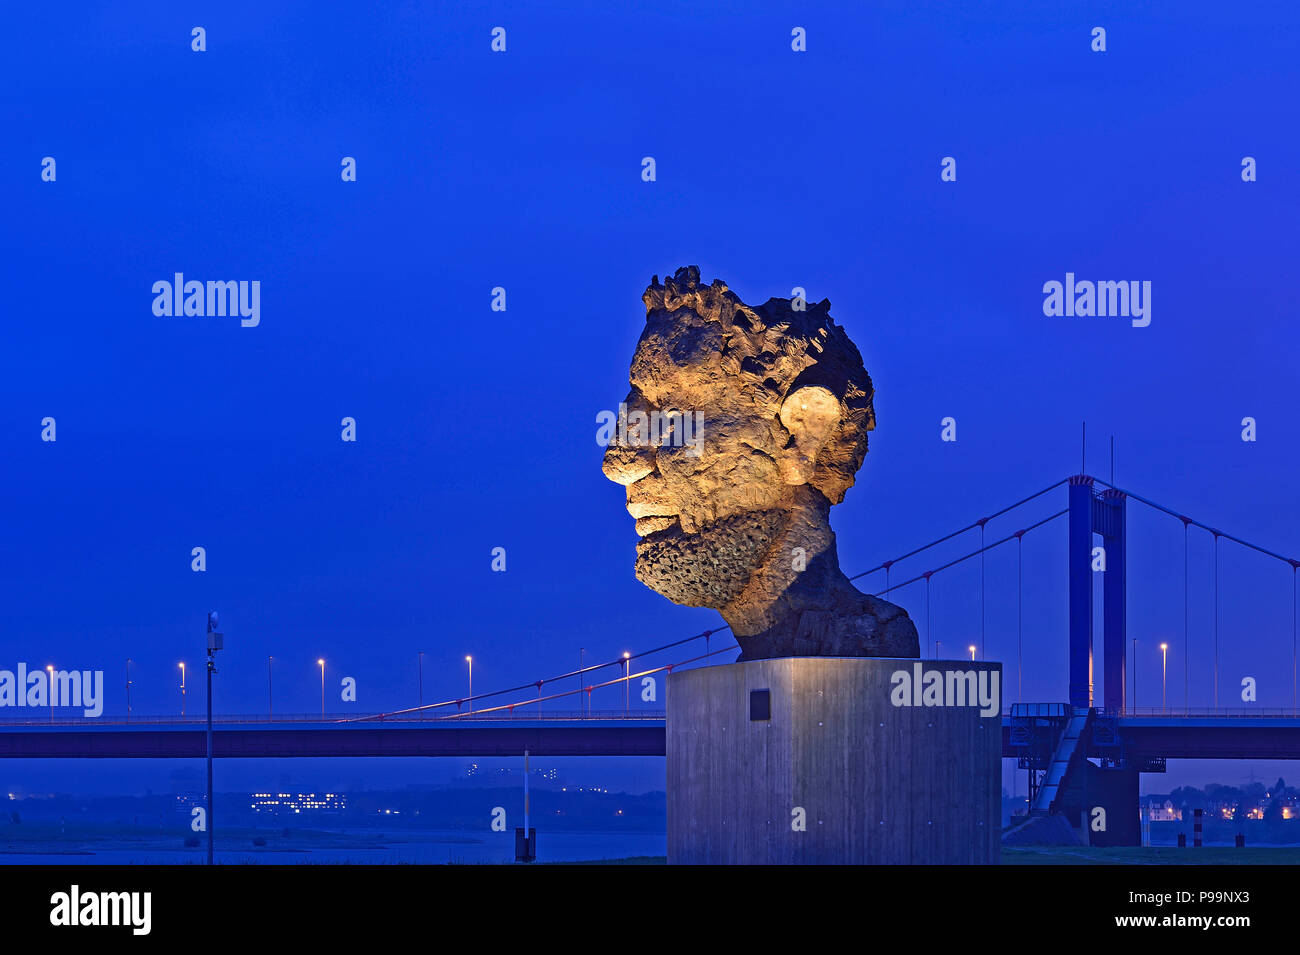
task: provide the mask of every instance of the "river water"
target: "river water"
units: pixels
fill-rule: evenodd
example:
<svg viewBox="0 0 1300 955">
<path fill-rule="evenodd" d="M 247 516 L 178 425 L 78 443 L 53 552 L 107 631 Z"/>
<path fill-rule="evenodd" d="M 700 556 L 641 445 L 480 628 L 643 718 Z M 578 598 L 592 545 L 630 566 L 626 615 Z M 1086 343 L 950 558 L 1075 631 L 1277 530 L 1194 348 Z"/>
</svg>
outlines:
<svg viewBox="0 0 1300 955">
<path fill-rule="evenodd" d="M 373 845 L 344 847 L 279 849 L 258 848 L 224 849 L 219 845 L 215 854 L 218 864 L 495 864 L 514 863 L 514 832 L 467 835 L 464 830 L 406 830 L 383 839 L 370 830 L 339 829 L 330 831 L 363 839 Z M 645 856 L 666 857 L 666 834 L 658 833 L 542 832 L 537 833 L 538 862 L 577 862 Z M 137 847 L 93 847 L 71 852 L 30 853 L 0 852 L 0 865 L 30 864 L 49 865 L 122 865 L 201 864 L 205 861 L 205 847 L 188 848 L 148 844 Z"/>
</svg>

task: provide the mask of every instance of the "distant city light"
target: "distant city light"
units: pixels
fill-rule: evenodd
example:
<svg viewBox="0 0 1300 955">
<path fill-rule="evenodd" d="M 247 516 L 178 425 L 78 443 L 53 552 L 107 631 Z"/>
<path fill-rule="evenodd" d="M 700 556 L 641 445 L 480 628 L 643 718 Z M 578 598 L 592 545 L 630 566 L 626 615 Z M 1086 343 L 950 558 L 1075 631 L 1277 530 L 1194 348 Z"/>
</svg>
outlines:
<svg viewBox="0 0 1300 955">
<path fill-rule="evenodd" d="M 347 798 L 345 794 L 328 793 L 324 794 L 308 793 L 252 793 L 250 796 L 252 809 L 256 812 L 291 812 L 296 813 L 322 811 L 340 811 L 347 808 Z"/>
</svg>

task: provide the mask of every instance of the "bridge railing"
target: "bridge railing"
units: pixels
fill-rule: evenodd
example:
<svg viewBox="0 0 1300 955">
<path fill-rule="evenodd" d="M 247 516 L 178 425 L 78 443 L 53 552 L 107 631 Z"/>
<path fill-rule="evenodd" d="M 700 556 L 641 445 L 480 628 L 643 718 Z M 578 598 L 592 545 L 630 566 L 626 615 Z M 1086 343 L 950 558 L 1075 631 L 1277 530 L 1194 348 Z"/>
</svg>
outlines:
<svg viewBox="0 0 1300 955">
<path fill-rule="evenodd" d="M 334 723 L 354 723 L 361 719 L 371 722 L 412 724 L 522 722 L 591 721 L 661 721 L 666 717 L 663 710 L 634 709 L 629 712 L 618 710 L 579 711 L 526 709 L 520 706 L 515 714 L 505 711 L 441 715 L 418 714 L 350 713 L 276 714 L 272 719 L 263 714 L 238 714 L 214 715 L 214 725 L 261 725 L 265 726 Z M 40 727 L 44 726 L 90 728 L 98 726 L 133 727 L 183 726 L 187 729 L 202 730 L 206 725 L 206 716 L 178 715 L 132 716 L 129 720 L 124 716 L 33 718 L 0 717 L 0 730 L 9 727 Z"/>
<path fill-rule="evenodd" d="M 1294 707 L 1248 707 L 1230 708 L 1169 706 L 1165 707 L 1134 707 L 1130 706 L 1120 710 L 1098 710 L 1105 715 L 1119 717 L 1216 718 L 1299 718 L 1300 712 Z"/>
</svg>

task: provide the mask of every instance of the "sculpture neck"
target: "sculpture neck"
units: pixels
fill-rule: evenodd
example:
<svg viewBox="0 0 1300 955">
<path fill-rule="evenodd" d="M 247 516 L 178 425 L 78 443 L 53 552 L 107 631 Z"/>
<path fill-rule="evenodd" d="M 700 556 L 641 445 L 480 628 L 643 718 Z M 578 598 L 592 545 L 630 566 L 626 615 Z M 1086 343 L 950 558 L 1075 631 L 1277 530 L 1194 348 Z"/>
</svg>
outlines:
<svg viewBox="0 0 1300 955">
<path fill-rule="evenodd" d="M 739 596 L 720 611 L 736 636 L 746 636 L 785 627 L 794 629 L 802 611 L 835 604 L 839 598 L 862 597 L 839 568 L 834 534 L 829 525 L 830 502 L 817 490 L 806 485 L 791 488 L 790 501 L 783 509 L 784 518 L 765 560 Z"/>
</svg>

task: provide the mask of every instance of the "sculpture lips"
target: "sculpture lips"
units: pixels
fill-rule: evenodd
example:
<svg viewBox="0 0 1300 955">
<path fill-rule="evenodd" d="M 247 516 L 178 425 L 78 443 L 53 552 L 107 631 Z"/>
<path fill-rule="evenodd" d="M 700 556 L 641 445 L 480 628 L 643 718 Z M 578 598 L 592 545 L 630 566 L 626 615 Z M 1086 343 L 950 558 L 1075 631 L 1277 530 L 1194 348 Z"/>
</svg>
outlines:
<svg viewBox="0 0 1300 955">
<path fill-rule="evenodd" d="M 671 527 L 678 523 L 678 513 L 672 505 L 660 502 L 630 499 L 634 496 L 630 494 L 626 507 L 627 511 L 636 521 L 635 528 L 638 535 L 644 537 Z"/>
<path fill-rule="evenodd" d="M 644 539 L 664 532 L 678 526 L 678 519 L 676 515 L 649 515 L 637 519 L 635 526 L 636 533 Z"/>
<path fill-rule="evenodd" d="M 639 519 L 651 517 L 675 517 L 678 512 L 672 505 L 656 501 L 635 500 L 630 493 L 626 506 L 628 513 L 635 519 Z"/>
</svg>

